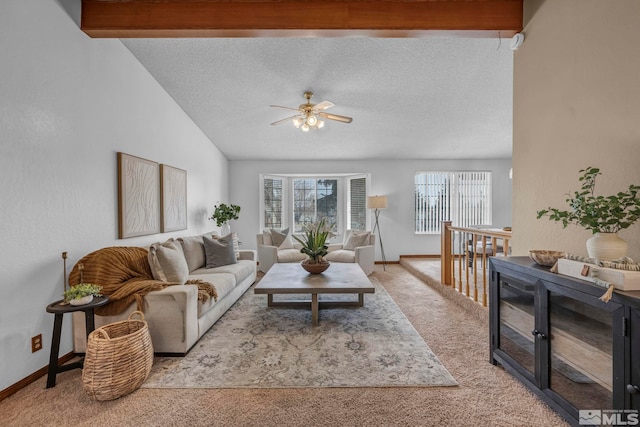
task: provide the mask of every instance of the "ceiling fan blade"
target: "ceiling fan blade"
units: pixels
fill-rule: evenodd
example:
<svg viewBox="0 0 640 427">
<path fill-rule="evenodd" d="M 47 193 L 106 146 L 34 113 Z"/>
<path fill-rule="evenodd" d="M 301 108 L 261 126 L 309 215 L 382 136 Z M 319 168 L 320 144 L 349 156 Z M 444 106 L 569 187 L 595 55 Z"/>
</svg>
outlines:
<svg viewBox="0 0 640 427">
<path fill-rule="evenodd" d="M 331 120 L 339 121 L 345 123 L 351 123 L 353 119 L 349 117 L 322 112 L 318 112 L 318 116 Z"/>
<path fill-rule="evenodd" d="M 298 117 L 299 117 L 299 115 L 295 115 L 284 119 L 279 120 L 275 122 L 271 123 L 271 125 L 277 125 L 294 119 Z"/>
<path fill-rule="evenodd" d="M 297 108 L 286 107 L 277 105 L 270 105 L 270 107 L 280 108 L 285 109 L 296 111 L 299 111 L 299 109 Z"/>
<path fill-rule="evenodd" d="M 332 101 L 327 101 L 325 100 L 314 106 L 313 109 L 318 111 L 327 109 L 332 107 L 336 105 L 331 102 Z"/>
</svg>

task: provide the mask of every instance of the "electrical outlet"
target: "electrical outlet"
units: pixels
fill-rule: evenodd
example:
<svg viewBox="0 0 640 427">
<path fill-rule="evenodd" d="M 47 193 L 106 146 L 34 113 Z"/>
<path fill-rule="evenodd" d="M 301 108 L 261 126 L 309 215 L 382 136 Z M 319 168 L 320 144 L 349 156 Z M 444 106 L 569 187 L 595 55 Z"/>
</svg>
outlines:
<svg viewBox="0 0 640 427">
<path fill-rule="evenodd" d="M 34 353 L 37 351 L 42 349 L 42 334 L 39 334 L 31 338 L 31 343 L 32 353 Z"/>
</svg>

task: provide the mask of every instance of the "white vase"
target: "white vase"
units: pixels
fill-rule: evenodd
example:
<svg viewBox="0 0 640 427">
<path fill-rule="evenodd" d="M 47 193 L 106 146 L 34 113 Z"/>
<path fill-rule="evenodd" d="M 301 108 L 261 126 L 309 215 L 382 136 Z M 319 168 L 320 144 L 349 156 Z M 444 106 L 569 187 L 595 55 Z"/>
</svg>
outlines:
<svg viewBox="0 0 640 427">
<path fill-rule="evenodd" d="M 221 227 L 221 236 L 225 236 L 229 234 L 231 231 L 230 226 L 228 222 L 225 222 Z"/>
<path fill-rule="evenodd" d="M 609 261 L 626 256 L 628 245 L 626 241 L 621 238 L 615 233 L 597 233 L 587 240 L 586 245 L 588 254 L 590 258 L 596 258 L 605 261 Z"/>
<path fill-rule="evenodd" d="M 69 302 L 71 305 L 76 306 L 82 305 L 90 303 L 93 299 L 93 295 L 89 295 L 82 297 L 71 300 Z"/>
</svg>

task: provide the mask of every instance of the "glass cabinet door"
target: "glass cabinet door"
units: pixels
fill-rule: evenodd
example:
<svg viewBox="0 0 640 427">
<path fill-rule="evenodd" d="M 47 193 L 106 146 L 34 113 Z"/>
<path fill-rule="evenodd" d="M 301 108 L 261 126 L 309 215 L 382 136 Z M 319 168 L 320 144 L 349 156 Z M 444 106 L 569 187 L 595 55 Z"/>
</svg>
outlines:
<svg viewBox="0 0 640 427">
<path fill-rule="evenodd" d="M 613 311 L 603 309 L 556 292 L 550 291 L 548 295 L 549 329 L 549 387 L 578 409 L 613 409 L 614 350 L 613 333 L 614 315 Z"/>
<path fill-rule="evenodd" d="M 504 352 L 529 372 L 533 376 L 535 372 L 535 346 L 534 337 L 531 332 L 535 328 L 534 305 L 534 285 L 514 280 L 502 275 L 498 284 L 499 304 L 499 341 L 498 348 Z"/>
</svg>

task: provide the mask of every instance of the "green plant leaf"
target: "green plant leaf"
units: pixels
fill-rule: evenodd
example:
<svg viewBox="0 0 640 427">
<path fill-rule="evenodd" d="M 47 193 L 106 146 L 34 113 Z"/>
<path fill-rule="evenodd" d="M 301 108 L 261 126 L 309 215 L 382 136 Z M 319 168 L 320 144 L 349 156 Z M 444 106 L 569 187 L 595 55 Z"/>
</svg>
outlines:
<svg viewBox="0 0 640 427">
<path fill-rule="evenodd" d="M 91 295 L 96 296 L 101 296 L 102 287 L 98 285 L 94 284 L 85 283 L 81 283 L 70 287 L 70 288 L 65 291 L 63 295 L 66 302 L 79 298 Z"/>
<path fill-rule="evenodd" d="M 326 245 L 326 241 L 331 235 L 331 231 L 336 224 L 327 224 L 326 218 L 322 218 L 319 222 L 310 224 L 304 229 L 303 237 L 299 237 L 293 234 L 294 239 L 302 245 L 300 252 L 306 254 L 312 261 L 319 262 L 328 252 L 328 246 Z"/>
<path fill-rule="evenodd" d="M 223 203 L 214 206 L 214 212 L 209 219 L 211 220 L 215 220 L 218 227 L 231 220 L 237 220 L 241 209 L 240 206 L 232 204 L 228 205 Z"/>
<path fill-rule="evenodd" d="M 593 232 L 615 232 L 633 225 L 640 217 L 640 200 L 637 195 L 640 190 L 640 186 L 631 184 L 627 192 L 620 192 L 609 196 L 595 195 L 596 176 L 601 175 L 599 168 L 588 167 L 579 171 L 581 175 L 578 180 L 582 183 L 580 191 L 574 191 L 572 197 L 569 193 L 565 201 L 572 210 L 562 210 L 550 207 L 537 211 L 537 219 L 547 216 L 549 220 L 559 222 L 566 228 L 570 224 L 578 225 Z"/>
</svg>

